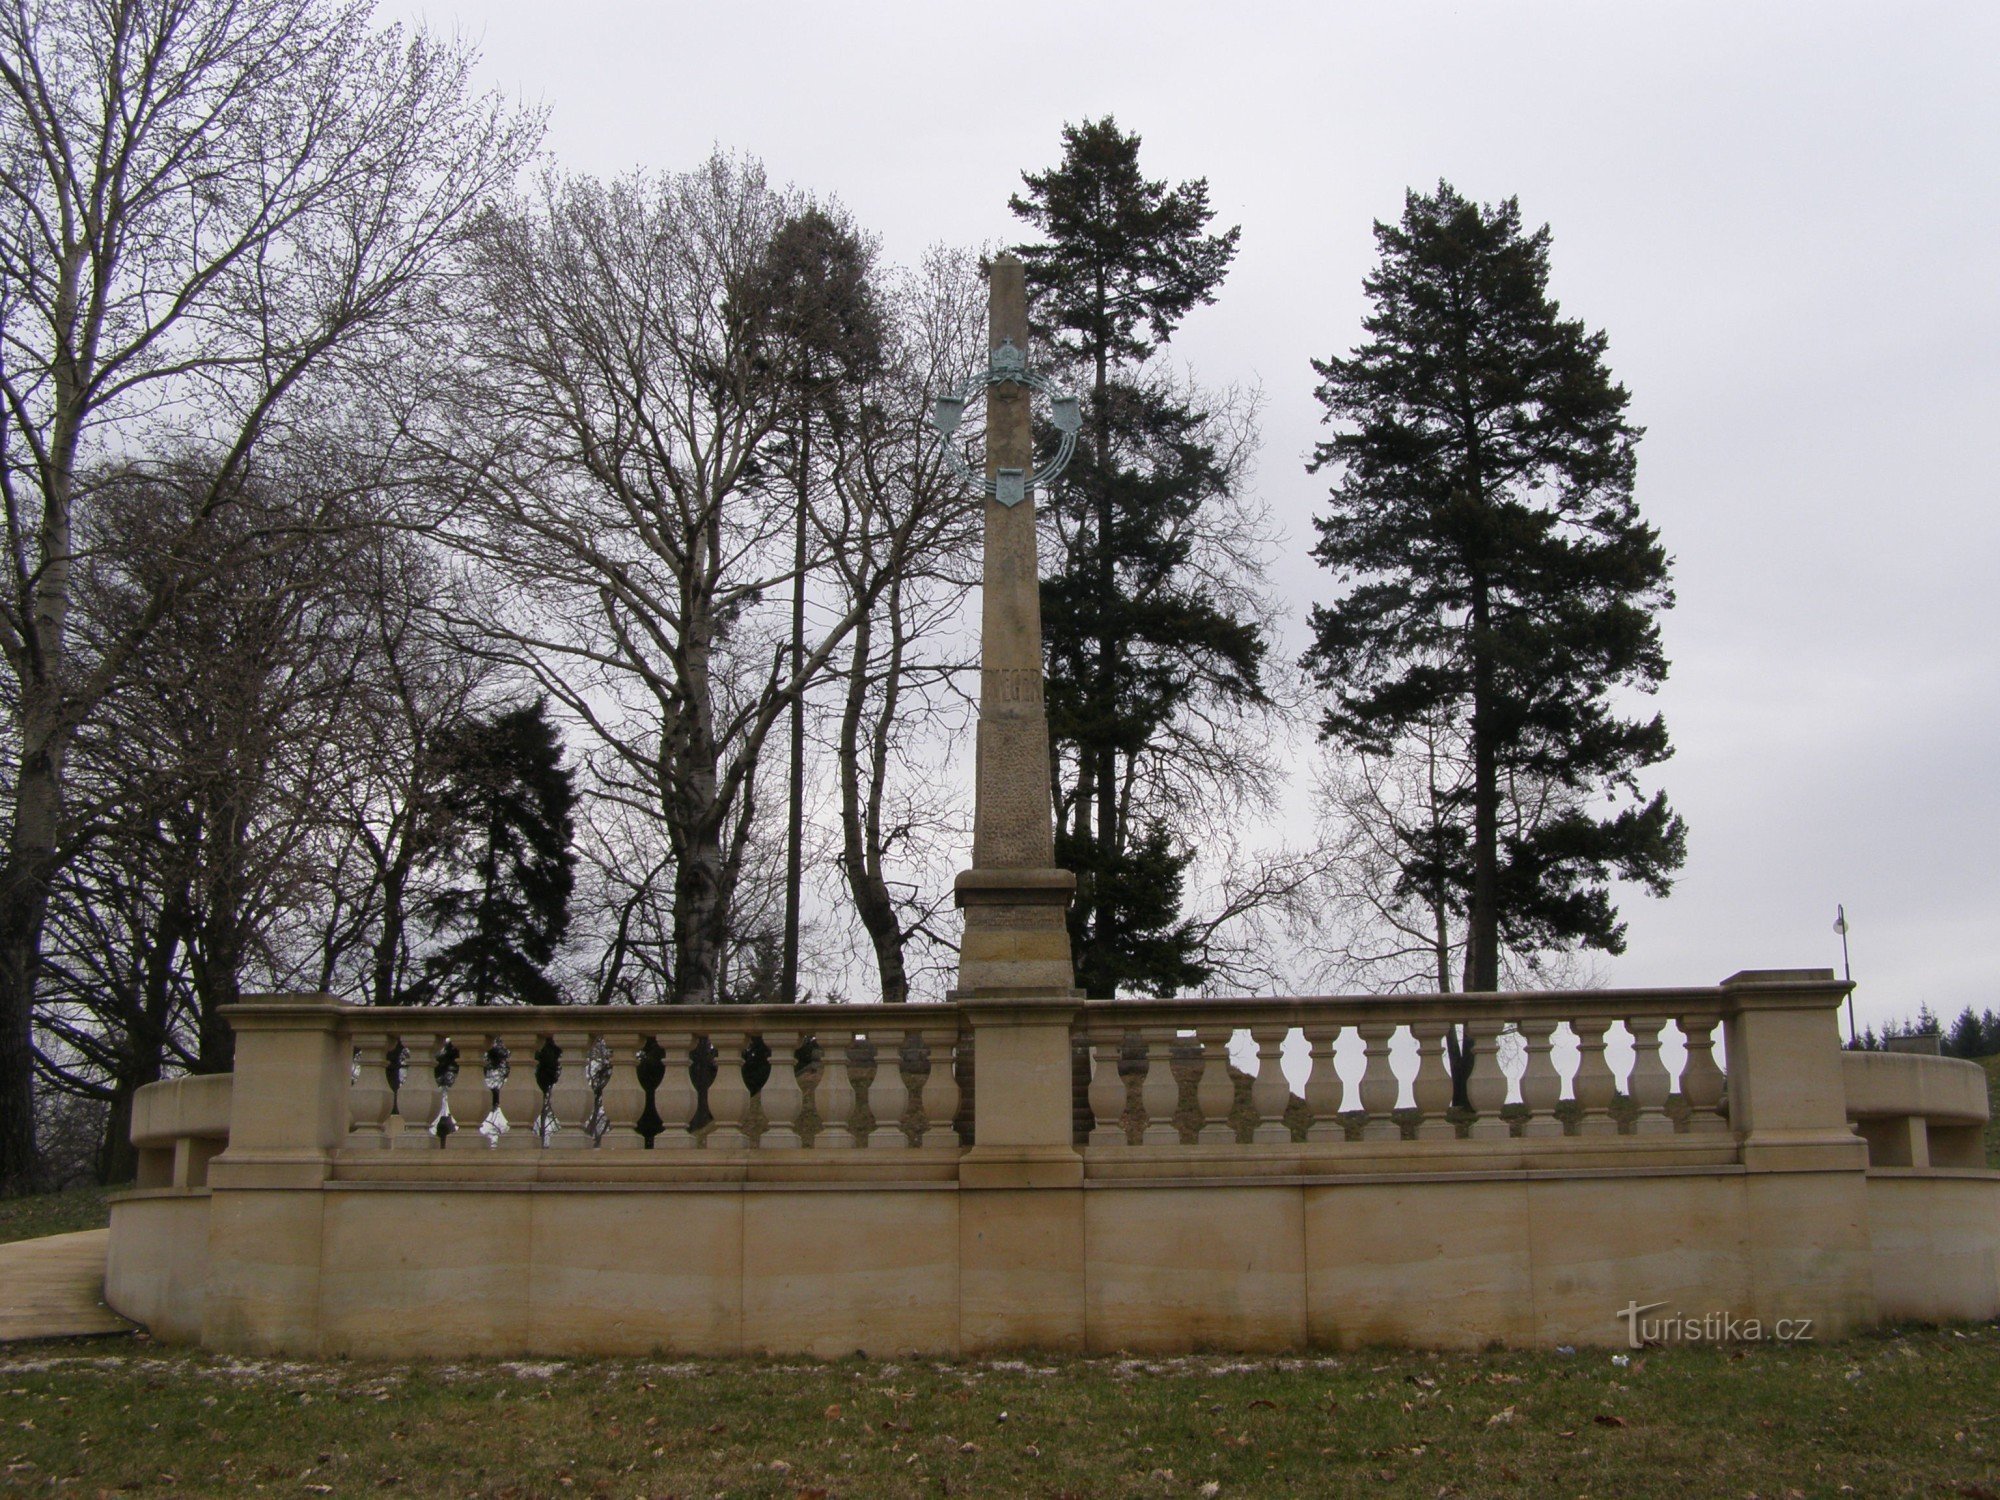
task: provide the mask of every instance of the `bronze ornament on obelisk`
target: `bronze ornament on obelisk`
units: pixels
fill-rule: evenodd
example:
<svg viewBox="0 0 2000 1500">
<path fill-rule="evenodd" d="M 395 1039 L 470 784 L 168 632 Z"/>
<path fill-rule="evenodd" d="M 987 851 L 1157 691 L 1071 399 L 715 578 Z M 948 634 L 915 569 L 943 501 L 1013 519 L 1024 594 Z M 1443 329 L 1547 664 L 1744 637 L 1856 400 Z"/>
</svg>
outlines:
<svg viewBox="0 0 2000 1500">
<path fill-rule="evenodd" d="M 980 693 L 972 867 L 956 877 L 955 897 L 965 916 L 956 996 L 1074 995 L 1074 973 L 1066 917 L 1076 879 L 1054 865 L 1048 729 L 1045 705 L 1035 506 L 1032 484 L 1011 492 L 1034 467 L 1030 384 L 996 379 L 987 385 L 986 474 L 1001 490 L 985 499 Z M 990 275 L 990 350 L 996 371 L 1004 360 L 1019 360 L 1029 345 L 1023 264 L 1011 254 L 996 257 Z M 1001 503 L 1011 493 L 1021 494 L 1016 504 Z"/>
</svg>

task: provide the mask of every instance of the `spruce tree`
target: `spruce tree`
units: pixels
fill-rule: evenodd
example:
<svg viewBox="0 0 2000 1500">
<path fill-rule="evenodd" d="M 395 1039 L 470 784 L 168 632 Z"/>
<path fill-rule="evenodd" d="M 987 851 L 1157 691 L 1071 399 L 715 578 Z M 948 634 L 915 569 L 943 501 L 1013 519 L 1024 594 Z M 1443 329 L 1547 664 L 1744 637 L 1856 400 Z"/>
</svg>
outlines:
<svg viewBox="0 0 2000 1500">
<path fill-rule="evenodd" d="M 570 769 L 562 765 L 561 741 L 541 699 L 527 705 L 465 722 L 444 737 L 439 751 L 444 768 L 443 809 L 455 832 L 450 857 L 462 877 L 429 900 L 425 913 L 435 931 L 449 940 L 427 959 L 410 1001 L 557 1004 L 562 994 L 546 972 L 567 931 L 575 862 L 572 814 L 576 798 Z"/>
<path fill-rule="evenodd" d="M 1026 267 L 1036 334 L 1084 390 L 1084 427 L 1075 460 L 1045 505 L 1055 555 L 1042 592 L 1058 862 L 1079 876 L 1070 922 L 1078 982 L 1091 996 L 1108 997 L 1123 987 L 1165 995 L 1202 982 L 1209 973 L 1198 932 L 1182 915 L 1184 874 L 1194 855 L 1164 809 L 1143 806 L 1178 718 L 1199 707 L 1262 703 L 1263 632 L 1197 566 L 1198 514 L 1236 483 L 1200 397 L 1178 389 L 1146 364 L 1194 307 L 1210 303 L 1236 251 L 1238 229 L 1211 235 L 1206 181 L 1169 185 L 1145 177 L 1138 166 L 1140 139 L 1107 118 L 1064 128 L 1061 165 L 1023 178 L 1026 192 L 1009 203 L 1044 239 L 1016 247 Z"/>
<path fill-rule="evenodd" d="M 1672 604 L 1667 553 L 1634 504 L 1635 446 L 1642 432 L 1627 420 L 1628 392 L 1605 369 L 1606 336 L 1562 317 L 1547 292 L 1549 229 L 1524 233 L 1516 200 L 1477 206 L 1442 182 L 1433 195 L 1408 194 L 1401 224 L 1374 226 L 1381 260 L 1364 285 L 1373 305 L 1365 342 L 1347 357 L 1313 363 L 1334 437 L 1319 446 L 1312 468 L 1338 472 L 1314 555 L 1338 580 L 1339 597 L 1313 610 L 1306 666 L 1332 695 L 1321 733 L 1353 750 L 1384 754 L 1418 731 L 1462 733 L 1472 772 L 1452 811 L 1460 835 L 1426 851 L 1425 881 L 1444 881 L 1466 923 L 1465 988 L 1496 990 L 1502 946 L 1525 955 L 1580 946 L 1620 953 L 1626 936 L 1608 888 L 1614 874 L 1664 896 L 1685 854 L 1685 825 L 1660 793 L 1642 794 L 1637 776 L 1671 754 L 1663 718 L 1621 716 L 1614 695 L 1655 691 L 1667 672 L 1656 616 Z"/>
</svg>

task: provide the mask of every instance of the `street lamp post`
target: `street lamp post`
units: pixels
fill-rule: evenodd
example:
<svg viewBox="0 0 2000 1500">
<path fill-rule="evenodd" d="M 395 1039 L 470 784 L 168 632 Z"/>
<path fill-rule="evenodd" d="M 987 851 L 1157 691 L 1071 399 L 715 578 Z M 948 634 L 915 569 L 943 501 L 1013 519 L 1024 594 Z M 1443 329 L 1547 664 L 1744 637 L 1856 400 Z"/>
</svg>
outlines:
<svg viewBox="0 0 2000 1500">
<path fill-rule="evenodd" d="M 1858 1031 L 1856 1027 L 1852 989 L 1851 966 L 1849 962 L 1847 933 L 1848 927 L 1844 912 L 1844 904 L 1837 904 L 1837 913 L 1834 931 L 1840 935 L 1842 941 L 1844 978 L 1848 986 L 1847 997 L 1850 1031 L 1850 1050 L 1859 1048 Z"/>
</svg>

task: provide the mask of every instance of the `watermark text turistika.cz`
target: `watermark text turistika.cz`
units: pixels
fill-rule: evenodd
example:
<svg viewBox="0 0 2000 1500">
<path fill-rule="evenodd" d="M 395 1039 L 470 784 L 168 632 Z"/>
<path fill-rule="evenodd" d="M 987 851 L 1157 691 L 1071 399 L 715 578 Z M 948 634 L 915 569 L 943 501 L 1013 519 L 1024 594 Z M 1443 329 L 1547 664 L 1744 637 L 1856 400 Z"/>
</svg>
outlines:
<svg viewBox="0 0 2000 1500">
<path fill-rule="evenodd" d="M 1718 1311 L 1700 1315 L 1667 1313 L 1655 1318 L 1645 1316 L 1669 1305 L 1665 1301 L 1642 1305 L 1632 1301 L 1614 1315 L 1626 1323 L 1628 1344 L 1631 1349 L 1672 1343 L 1775 1342 L 1803 1342 L 1813 1340 L 1813 1318 L 1778 1319 L 1770 1322 Z"/>
</svg>

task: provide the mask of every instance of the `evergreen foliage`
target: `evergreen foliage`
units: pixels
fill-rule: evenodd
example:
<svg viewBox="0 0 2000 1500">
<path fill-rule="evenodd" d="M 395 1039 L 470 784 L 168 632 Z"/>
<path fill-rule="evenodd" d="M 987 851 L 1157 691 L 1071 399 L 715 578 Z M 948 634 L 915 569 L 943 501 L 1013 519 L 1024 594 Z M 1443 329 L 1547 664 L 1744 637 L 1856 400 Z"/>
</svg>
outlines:
<svg viewBox="0 0 2000 1500">
<path fill-rule="evenodd" d="M 1237 248 L 1238 229 L 1212 235 L 1206 183 L 1149 181 L 1138 168 L 1139 139 L 1109 117 L 1063 128 L 1063 161 L 1049 172 L 1027 174 L 1010 207 L 1044 237 L 1016 248 L 1026 267 L 1036 335 L 1084 386 L 1085 422 L 1074 462 L 1045 505 L 1055 552 L 1042 592 L 1049 723 L 1055 760 L 1056 859 L 1079 876 L 1070 922 L 1079 985 L 1095 997 L 1127 988 L 1166 996 L 1207 978 L 1201 934 L 1182 914 L 1184 875 L 1194 853 L 1166 811 L 1145 806 L 1144 786 L 1170 745 L 1175 721 L 1200 706 L 1261 704 L 1264 631 L 1198 567 L 1196 542 L 1203 510 L 1238 482 L 1203 400 L 1144 367 L 1192 308 L 1211 302 Z"/>
<path fill-rule="evenodd" d="M 451 857 L 464 877 L 433 896 L 425 912 L 435 930 L 450 939 L 426 961 L 422 978 L 408 999 L 417 1002 L 558 1004 L 563 994 L 545 970 L 567 934 L 575 865 L 572 813 L 576 800 L 571 770 L 562 764 L 562 745 L 542 699 L 465 723 L 445 737 L 439 752 L 445 767 L 444 810 L 458 831 Z"/>
<path fill-rule="evenodd" d="M 1480 207 L 1441 183 L 1434 195 L 1408 194 L 1401 224 L 1374 227 L 1382 258 L 1364 286 L 1373 303 L 1365 342 L 1348 357 L 1313 363 L 1333 437 L 1319 446 L 1312 467 L 1338 473 L 1314 555 L 1339 582 L 1338 598 L 1313 610 L 1306 666 L 1331 696 L 1321 733 L 1355 751 L 1390 754 L 1405 738 L 1443 730 L 1464 736 L 1472 765 L 1433 837 L 1411 847 L 1404 875 L 1414 891 L 1445 891 L 1467 926 L 1466 988 L 1497 989 L 1501 946 L 1526 954 L 1580 946 L 1622 952 L 1625 932 L 1608 889 L 1614 875 L 1664 895 L 1685 854 L 1685 825 L 1661 794 L 1642 795 L 1636 777 L 1672 753 L 1662 717 L 1623 718 L 1614 695 L 1655 690 L 1667 672 L 1655 615 L 1672 605 L 1668 557 L 1632 499 L 1638 430 L 1626 420 L 1627 393 L 1604 368 L 1605 335 L 1563 318 L 1547 294 L 1549 230 L 1524 233 L 1516 201 Z"/>
</svg>

